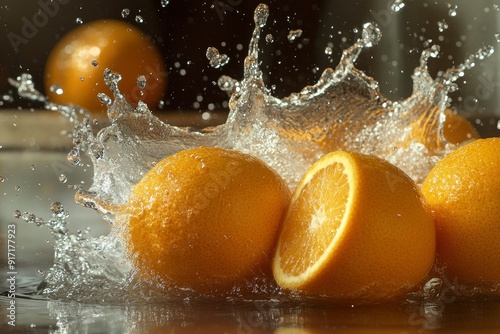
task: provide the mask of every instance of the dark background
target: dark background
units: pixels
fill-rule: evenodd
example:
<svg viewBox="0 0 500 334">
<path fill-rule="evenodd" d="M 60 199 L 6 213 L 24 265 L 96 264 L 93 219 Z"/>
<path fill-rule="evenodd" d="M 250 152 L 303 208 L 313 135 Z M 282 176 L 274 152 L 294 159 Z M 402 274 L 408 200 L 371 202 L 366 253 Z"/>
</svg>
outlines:
<svg viewBox="0 0 500 334">
<path fill-rule="evenodd" d="M 52 47 L 66 32 L 78 26 L 77 17 L 86 22 L 102 18 L 120 19 L 135 25 L 153 38 L 163 55 L 169 72 L 168 87 L 164 101 L 166 110 L 207 109 L 211 103 L 215 109 L 227 107 L 227 97 L 215 84 L 222 73 L 241 80 L 244 58 L 248 51 L 248 43 L 254 26 L 253 11 L 261 1 L 243 0 L 192 1 L 186 0 L 171 0 L 164 8 L 159 0 L 136 1 L 72 0 L 54 0 L 58 5 L 58 12 L 38 29 L 35 36 L 15 50 L 7 36 L 13 32 L 20 35 L 26 20 L 32 21 L 33 17 L 41 8 L 40 1 L 49 4 L 52 0 L 1 0 L 0 5 L 0 96 L 6 94 L 13 97 L 0 99 L 3 108 L 40 107 L 33 103 L 20 100 L 6 80 L 26 72 L 32 74 L 37 88 L 43 91 L 42 81 L 44 64 Z M 412 88 L 411 74 L 428 39 L 440 44 L 444 54 L 438 59 L 430 62 L 431 73 L 436 73 L 464 60 L 466 56 L 482 45 L 494 42 L 494 33 L 484 29 L 487 20 L 491 21 L 494 13 L 491 1 L 474 2 L 474 6 L 482 8 L 490 3 L 489 12 L 479 11 L 482 16 L 471 16 L 464 4 L 460 4 L 457 17 L 450 17 L 447 2 L 405 1 L 406 7 L 396 14 L 389 11 L 392 1 L 287 1 L 269 0 L 270 16 L 261 41 L 261 57 L 266 83 L 279 98 L 285 96 L 315 82 L 325 67 L 335 67 L 343 50 L 354 43 L 359 36 L 363 23 L 370 21 L 379 24 L 384 36 L 379 45 L 363 52 L 356 66 L 378 80 L 383 94 L 392 99 L 404 98 L 411 94 Z M 219 69 L 210 68 L 205 55 L 206 48 L 213 46 L 230 57 L 230 63 Z M 303 29 L 303 35 L 291 44 L 287 39 L 288 32 L 293 29 Z M 450 27 L 441 33 L 438 29 L 437 22 L 445 19 Z M 468 73 L 460 84 L 477 79 L 478 73 Z M 484 99 L 473 111 L 481 110 L 491 102 Z M 264 38 L 269 32 L 274 36 L 274 43 L 266 43 Z M 464 88 L 463 94 L 473 95 L 476 87 Z M 125 8 L 131 9 L 128 18 L 122 18 L 121 11 Z M 324 48 L 332 45 L 333 54 L 326 56 Z M 144 23 L 135 22 L 136 14 L 143 17 Z M 479 70 L 491 72 L 491 68 L 483 68 L 481 63 Z M 499 88 L 493 84 L 495 91 Z"/>
</svg>

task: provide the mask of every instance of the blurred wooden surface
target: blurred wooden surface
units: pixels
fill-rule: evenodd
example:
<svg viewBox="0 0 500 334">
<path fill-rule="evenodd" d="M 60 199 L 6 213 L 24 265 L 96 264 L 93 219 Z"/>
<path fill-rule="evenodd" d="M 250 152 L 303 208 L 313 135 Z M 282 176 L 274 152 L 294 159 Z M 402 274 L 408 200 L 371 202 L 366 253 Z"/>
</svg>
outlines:
<svg viewBox="0 0 500 334">
<path fill-rule="evenodd" d="M 56 112 L 44 110 L 2 110 L 0 113 L 0 149 L 8 150 L 17 149 L 42 150 L 66 150 L 72 146 L 71 139 L 64 133 L 72 130 L 72 125 L 67 119 Z M 227 118 L 227 111 L 209 111 L 190 110 L 188 111 L 162 112 L 155 115 L 163 121 L 175 126 L 201 128 L 218 125 L 224 123 Z M 500 136 L 500 120 L 495 117 L 470 118 L 471 123 L 475 126 L 482 137 L 487 137 Z M 104 117 L 98 118 L 98 125 L 95 129 L 102 128 L 110 122 Z"/>
<path fill-rule="evenodd" d="M 53 111 L 41 110 L 27 111 L 29 110 L 2 110 L 0 113 L 0 149 L 9 150 L 21 150 L 25 149 L 34 150 L 66 150 L 72 146 L 71 140 L 66 133 L 72 130 L 72 124 L 64 117 L 58 113 Z M 227 117 L 227 111 L 213 111 L 209 112 L 194 110 L 192 111 L 164 112 L 156 114 L 158 118 L 172 125 L 183 127 L 203 128 L 221 124 L 225 122 Z M 109 123 L 108 119 L 104 117 L 97 116 L 98 124 L 95 129 L 103 127 Z"/>
</svg>

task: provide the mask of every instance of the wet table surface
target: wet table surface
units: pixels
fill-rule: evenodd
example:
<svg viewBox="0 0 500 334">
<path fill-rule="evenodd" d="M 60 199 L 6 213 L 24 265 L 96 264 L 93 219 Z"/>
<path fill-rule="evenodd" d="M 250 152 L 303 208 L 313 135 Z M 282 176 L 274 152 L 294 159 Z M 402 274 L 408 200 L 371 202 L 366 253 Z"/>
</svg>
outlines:
<svg viewBox="0 0 500 334">
<path fill-rule="evenodd" d="M 0 183 L 1 283 L 0 307 L 2 316 L 0 323 L 0 333 L 311 333 L 500 333 L 500 301 L 477 302 L 467 301 L 457 302 L 455 298 L 449 298 L 450 302 L 428 305 L 408 305 L 336 306 L 328 304 L 268 301 L 224 302 L 189 300 L 178 302 L 132 305 L 87 304 L 49 300 L 33 295 L 36 285 L 43 280 L 43 274 L 51 267 L 53 252 L 52 240 L 49 231 L 13 217 L 13 210 L 28 211 L 47 218 L 50 213 L 50 204 L 55 201 L 61 201 L 71 216 L 71 230 L 90 228 L 92 236 L 106 234 L 109 230 L 107 225 L 94 211 L 77 206 L 73 200 L 74 190 L 68 189 L 69 184 L 90 184 L 92 168 L 73 167 L 65 160 L 69 142 L 60 132 L 70 128 L 66 121 L 53 115 L 39 116 L 17 116 L 0 113 L 0 175 L 4 181 Z M 15 255 L 16 299 L 8 298 L 8 280 L 10 271 L 7 265 L 7 229 L 8 225 L 15 225 L 16 251 Z M 15 299 L 15 327 L 8 324 L 8 308 Z M 68 179 L 66 183 L 59 182 L 58 177 L 64 172 Z M 29 130 L 44 124 L 44 129 Z"/>
<path fill-rule="evenodd" d="M 417 333 L 500 333 L 500 303 L 463 303 L 446 305 L 439 309 L 431 308 L 400 306 L 341 307 L 308 305 L 292 306 L 262 302 L 249 302 L 245 304 L 231 304 L 213 303 L 202 304 L 190 303 L 166 305 L 161 304 L 132 306 L 89 305 L 51 301 L 16 299 L 16 327 L 2 326 L 2 334 L 5 328 L 15 333 L 205 333 L 311 333 L 381 333 L 394 334 Z M 7 305 L 6 297 L 0 297 L 0 304 L 3 310 Z"/>
</svg>

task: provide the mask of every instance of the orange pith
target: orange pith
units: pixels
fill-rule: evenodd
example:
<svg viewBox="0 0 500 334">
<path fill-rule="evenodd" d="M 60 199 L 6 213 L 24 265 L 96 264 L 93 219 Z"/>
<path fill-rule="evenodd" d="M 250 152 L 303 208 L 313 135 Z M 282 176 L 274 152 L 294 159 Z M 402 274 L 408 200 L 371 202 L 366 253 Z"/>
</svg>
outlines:
<svg viewBox="0 0 500 334">
<path fill-rule="evenodd" d="M 380 301 L 398 297 L 421 282 L 434 263 L 435 245 L 435 231 L 431 216 L 425 205 L 419 192 L 412 180 L 396 167 L 379 158 L 350 152 L 339 151 L 326 155 L 311 167 L 294 191 L 289 209 L 283 225 L 273 264 L 273 270 L 276 281 L 284 288 L 295 290 L 307 295 L 324 296 L 346 301 Z"/>
</svg>

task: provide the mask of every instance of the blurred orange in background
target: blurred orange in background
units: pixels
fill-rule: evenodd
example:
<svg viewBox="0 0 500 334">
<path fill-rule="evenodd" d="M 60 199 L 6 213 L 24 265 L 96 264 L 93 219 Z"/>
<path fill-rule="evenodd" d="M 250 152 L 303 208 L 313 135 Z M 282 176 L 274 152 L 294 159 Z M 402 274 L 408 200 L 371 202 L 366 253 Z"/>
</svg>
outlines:
<svg viewBox="0 0 500 334">
<path fill-rule="evenodd" d="M 63 104 L 73 103 L 92 111 L 106 110 L 105 106 L 97 97 L 97 93 L 104 93 L 111 97 L 111 92 L 105 85 L 103 74 L 106 68 L 119 73 L 122 77 L 119 86 L 121 92 L 135 108 L 139 100 L 144 101 L 151 109 L 155 109 L 163 96 L 167 85 L 167 74 L 164 62 L 161 54 L 151 40 L 137 28 L 125 22 L 114 20 L 98 20 L 83 25 L 67 33 L 56 45 L 51 52 L 45 66 L 44 81 L 46 93 L 51 101 Z"/>
</svg>

